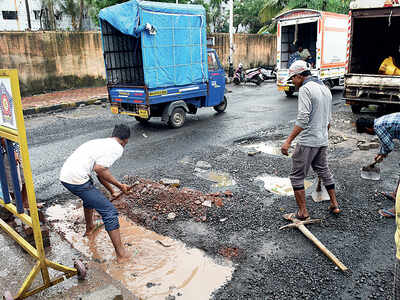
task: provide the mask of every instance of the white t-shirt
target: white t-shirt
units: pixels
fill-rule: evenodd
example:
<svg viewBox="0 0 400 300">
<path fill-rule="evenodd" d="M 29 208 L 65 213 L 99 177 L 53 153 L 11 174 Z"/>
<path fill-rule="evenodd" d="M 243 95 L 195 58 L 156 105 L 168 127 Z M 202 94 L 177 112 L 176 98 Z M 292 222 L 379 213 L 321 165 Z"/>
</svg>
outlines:
<svg viewBox="0 0 400 300">
<path fill-rule="evenodd" d="M 83 184 L 87 182 L 95 164 L 108 168 L 118 159 L 122 156 L 123 148 L 114 138 L 106 138 L 102 139 L 97 139 L 86 142 L 76 149 L 68 158 L 65 162 L 61 170 L 59 179 L 66 183 L 77 185 Z"/>
</svg>

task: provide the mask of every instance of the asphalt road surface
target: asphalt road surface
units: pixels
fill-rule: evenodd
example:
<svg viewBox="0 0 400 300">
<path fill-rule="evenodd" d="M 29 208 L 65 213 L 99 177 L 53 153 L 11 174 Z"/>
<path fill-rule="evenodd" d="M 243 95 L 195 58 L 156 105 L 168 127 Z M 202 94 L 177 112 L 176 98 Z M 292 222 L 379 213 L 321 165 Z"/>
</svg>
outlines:
<svg viewBox="0 0 400 300">
<path fill-rule="evenodd" d="M 29 150 L 37 196 L 41 201 L 52 198 L 65 191 L 58 181 L 58 174 L 65 159 L 81 144 L 91 139 L 107 137 L 111 134 L 114 125 L 123 121 L 133 128 L 132 136 L 122 158 L 112 167 L 112 171 L 117 177 L 132 173 L 143 168 L 147 169 L 174 161 L 195 150 L 206 149 L 211 146 L 218 146 L 229 145 L 235 140 L 267 128 L 287 124 L 296 117 L 297 103 L 297 97 L 286 97 L 283 93 L 278 91 L 273 83 L 266 82 L 260 87 L 250 84 L 243 86 L 227 86 L 233 92 L 228 94 L 228 106 L 226 113 L 218 114 L 211 108 L 199 109 L 197 115 L 187 115 L 187 120 L 183 128 L 176 130 L 170 129 L 162 123 L 159 118 L 152 119 L 147 125 L 141 125 L 132 117 L 111 115 L 109 107 L 95 106 L 89 106 L 66 112 L 61 112 L 36 116 L 26 120 Z M 341 103 L 341 89 L 333 89 L 333 100 L 336 104 Z"/>
<path fill-rule="evenodd" d="M 389 207 L 394 204 L 377 194 L 377 190 L 392 191 L 397 180 L 398 148 L 381 164 L 383 180 L 374 182 L 366 181 L 360 178 L 360 167 L 370 162 L 377 150 L 361 151 L 356 147 L 360 140 L 368 141 L 370 137 L 357 134 L 352 126 L 355 117 L 341 100 L 341 89 L 333 90 L 334 115 L 330 138 L 329 162 L 336 178 L 338 201 L 343 211 L 338 218 L 327 213 L 328 202 L 315 203 L 308 197 L 307 202 L 311 215 L 323 219 L 323 225 L 310 225 L 310 229 L 350 270 L 343 274 L 311 243 L 299 232 L 293 229 L 278 231 L 279 226 L 287 224 L 281 214 L 295 211 L 296 205 L 293 196 L 278 195 L 266 190 L 263 184 L 256 177 L 265 173 L 282 178 L 287 177 L 292 166 L 289 158 L 278 155 L 260 154 L 252 157 L 237 143 L 242 140 L 280 144 L 290 131 L 296 118 L 297 104 L 296 96 L 288 98 L 278 91 L 273 83 L 264 83 L 261 87 L 251 86 L 228 87 L 233 91 L 228 96 L 228 108 L 225 114 L 216 114 L 212 108 L 201 109 L 196 116 L 189 115 L 185 127 L 173 131 L 157 120 L 152 120 L 146 125 L 141 125 L 132 118 L 112 115 L 107 108 L 100 106 L 83 107 L 76 110 L 33 117 L 26 120 L 29 148 L 35 186 L 39 200 L 48 204 L 68 198 L 58 179 L 58 173 L 64 161 L 72 151 L 87 140 L 109 136 L 115 123 L 126 122 L 133 128 L 132 137 L 123 156 L 111 169 L 118 179 L 127 174 L 139 176 L 157 181 L 164 176 L 180 179 L 183 185 L 207 193 L 212 191 L 210 182 L 197 177 L 192 173 L 198 160 L 210 162 L 213 169 L 229 173 L 236 181 L 233 198 L 220 208 L 207 208 L 207 219 L 203 222 L 197 222 L 187 215 L 179 213 L 174 222 L 167 221 L 165 213 L 154 219 L 144 220 L 144 225 L 157 232 L 183 241 L 187 245 L 204 250 L 208 255 L 218 257 L 223 249 L 233 249 L 236 255 L 232 258 L 236 266 L 232 279 L 214 293 L 216 299 L 390 299 L 393 279 L 394 249 L 393 233 L 395 228 L 393 219 L 381 219 L 377 213 L 378 208 Z M 158 215 L 151 205 L 132 203 L 132 208 L 136 207 L 150 216 Z M 309 181 L 316 175 L 310 174 Z"/>
</svg>

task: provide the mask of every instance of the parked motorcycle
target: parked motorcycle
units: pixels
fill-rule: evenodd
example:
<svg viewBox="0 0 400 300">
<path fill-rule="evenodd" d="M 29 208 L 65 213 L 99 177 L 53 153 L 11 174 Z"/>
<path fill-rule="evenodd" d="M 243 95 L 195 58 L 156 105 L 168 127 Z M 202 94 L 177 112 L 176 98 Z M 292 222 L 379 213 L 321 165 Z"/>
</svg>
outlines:
<svg viewBox="0 0 400 300">
<path fill-rule="evenodd" d="M 264 80 L 262 75 L 261 68 L 257 68 L 246 70 L 243 69 L 243 65 L 240 63 L 234 74 L 233 81 L 236 85 L 238 85 L 243 82 L 244 83 L 251 82 L 260 85 Z"/>
<path fill-rule="evenodd" d="M 269 80 L 271 79 L 276 80 L 277 78 L 277 71 L 276 66 L 264 66 L 260 68 L 262 75 L 263 79 L 265 80 Z"/>
</svg>

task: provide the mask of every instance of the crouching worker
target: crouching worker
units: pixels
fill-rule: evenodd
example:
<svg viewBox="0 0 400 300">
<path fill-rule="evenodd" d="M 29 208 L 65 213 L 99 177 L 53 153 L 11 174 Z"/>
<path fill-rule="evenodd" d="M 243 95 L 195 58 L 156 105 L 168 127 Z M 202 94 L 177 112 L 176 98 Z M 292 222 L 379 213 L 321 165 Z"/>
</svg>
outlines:
<svg viewBox="0 0 400 300">
<path fill-rule="evenodd" d="M 123 124 L 115 126 L 111 138 L 97 139 L 86 142 L 76 149 L 68 158 L 65 162 L 61 170 L 59 179 L 64 186 L 72 193 L 82 199 L 86 224 L 86 231 L 85 235 L 90 236 L 96 228 L 93 219 L 93 208 L 101 215 L 105 228 L 109 235 L 116 252 L 118 263 L 126 261 L 129 257 L 127 252 L 122 245 L 119 228 L 118 211 L 110 201 L 101 191 L 96 188 L 90 175 L 93 170 L 96 173 L 99 180 L 110 193 L 112 197 L 116 195 L 112 185 L 116 186 L 120 190 L 126 194 L 128 191 L 128 186 L 121 183 L 113 177 L 109 169 L 115 161 L 122 156 L 124 147 L 127 144 L 130 137 L 130 128 Z"/>
</svg>

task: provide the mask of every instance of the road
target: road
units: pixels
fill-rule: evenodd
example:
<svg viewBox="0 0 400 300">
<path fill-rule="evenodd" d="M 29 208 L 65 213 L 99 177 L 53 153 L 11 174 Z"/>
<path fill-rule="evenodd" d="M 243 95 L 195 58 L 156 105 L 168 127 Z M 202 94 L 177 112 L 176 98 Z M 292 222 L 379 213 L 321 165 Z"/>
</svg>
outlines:
<svg viewBox="0 0 400 300">
<path fill-rule="evenodd" d="M 86 141 L 91 139 L 106 137 L 111 133 L 113 126 L 119 122 L 127 122 L 133 129 L 132 136 L 123 156 L 113 167 L 112 171 L 117 176 L 122 176 L 143 168 L 149 168 L 176 160 L 193 151 L 219 145 L 228 145 L 234 140 L 253 133 L 259 130 L 287 123 L 296 118 L 297 102 L 297 97 L 287 97 L 282 93 L 278 91 L 273 83 L 264 83 L 260 88 L 250 84 L 246 86 L 228 86 L 232 93 L 228 94 L 228 107 L 226 113 L 217 115 L 212 108 L 199 109 L 197 115 L 187 115 L 187 121 L 183 128 L 176 130 L 172 130 L 167 127 L 158 119 L 154 119 L 145 125 L 138 124 L 133 117 L 111 115 L 109 109 L 98 106 L 90 106 L 71 111 L 43 115 L 26 120 L 27 136 L 36 192 L 39 199 L 44 200 L 55 197 L 64 191 L 57 179 L 59 171 L 64 161 L 73 150 Z M 335 103 L 341 102 L 341 89 L 336 89 L 333 93 Z"/>
<path fill-rule="evenodd" d="M 189 117 L 185 126 L 173 131 L 156 120 L 141 126 L 132 118 L 114 116 L 101 106 L 84 107 L 72 111 L 34 117 L 26 120 L 30 153 L 36 190 L 39 198 L 50 205 L 53 200 L 61 202 L 72 197 L 65 193 L 57 179 L 59 170 L 67 156 L 82 143 L 90 139 L 109 136 L 114 124 L 122 121 L 129 123 L 133 130 L 132 137 L 122 158 L 113 166 L 112 171 L 119 178 L 127 174 L 157 181 L 162 177 L 179 178 L 184 186 L 206 193 L 212 191 L 210 181 L 195 176 L 194 169 L 198 161 L 208 161 L 213 170 L 231 175 L 236 182 L 231 200 L 224 200 L 224 206 L 206 208 L 205 219 L 197 220 L 185 211 L 184 205 L 176 210 L 177 216 L 173 222 L 167 220 L 167 211 L 158 211 L 154 202 L 127 201 L 128 212 L 139 212 L 138 223 L 158 233 L 181 241 L 190 247 L 199 248 L 215 259 L 232 254 L 235 270 L 230 281 L 215 292 L 214 299 L 390 299 L 393 276 L 394 250 L 394 219 L 380 219 L 377 210 L 394 204 L 376 194 L 377 190 L 391 191 L 397 180 L 396 169 L 400 158 L 398 148 L 381 164 L 383 180 L 374 182 L 366 181 L 360 178 L 360 168 L 372 160 L 377 150 L 359 151 L 356 144 L 361 140 L 369 141 L 371 137 L 357 134 L 352 124 L 356 118 L 341 100 L 341 89 L 333 90 L 334 114 L 330 135 L 329 162 L 336 179 L 337 195 L 342 212 L 338 218 L 327 213 L 328 202 L 315 203 L 308 196 L 307 203 L 312 217 L 324 219 L 322 225 L 310 225 L 310 230 L 351 270 L 343 275 L 315 246 L 296 230 L 278 231 L 279 227 L 288 223 L 281 218 L 283 213 L 295 211 L 296 205 L 293 196 L 275 193 L 265 189 L 258 176 L 266 174 L 281 179 L 287 178 L 291 168 L 291 161 L 286 156 L 263 153 L 252 157 L 235 141 L 244 139 L 259 142 L 280 144 L 290 131 L 296 116 L 297 104 L 295 97 L 288 98 L 277 91 L 273 83 L 266 83 L 259 87 L 251 86 L 231 87 L 227 112 L 218 116 L 212 109 L 199 110 L 199 115 Z M 311 173 L 307 179 L 312 180 L 315 174 Z"/>
</svg>

